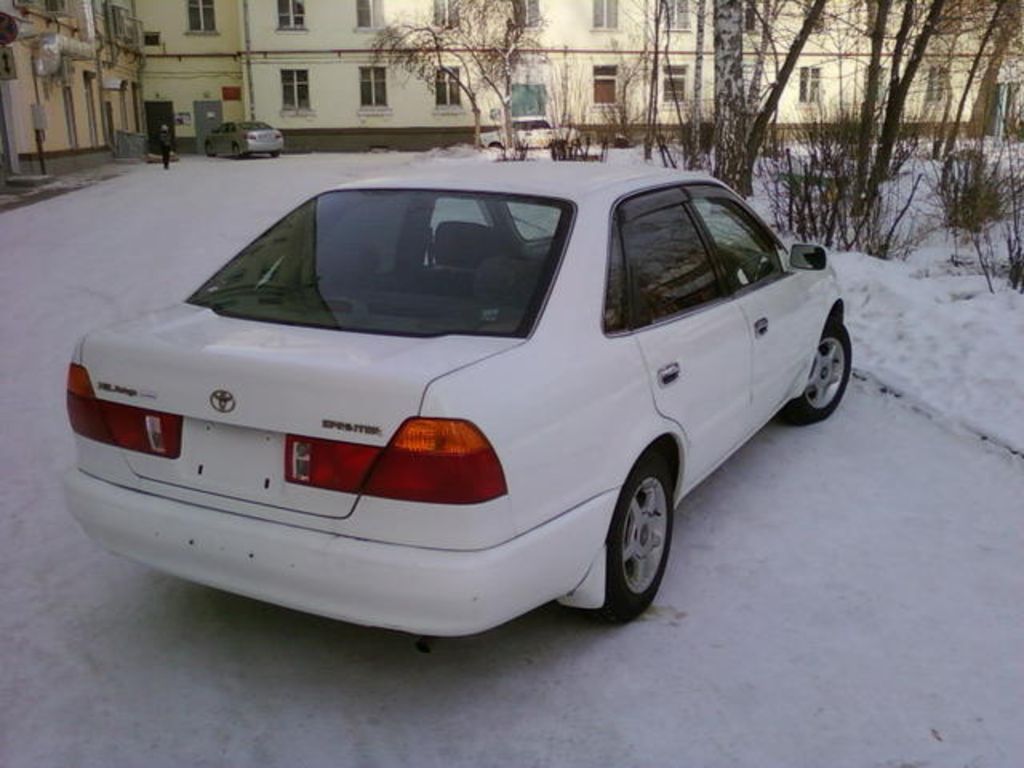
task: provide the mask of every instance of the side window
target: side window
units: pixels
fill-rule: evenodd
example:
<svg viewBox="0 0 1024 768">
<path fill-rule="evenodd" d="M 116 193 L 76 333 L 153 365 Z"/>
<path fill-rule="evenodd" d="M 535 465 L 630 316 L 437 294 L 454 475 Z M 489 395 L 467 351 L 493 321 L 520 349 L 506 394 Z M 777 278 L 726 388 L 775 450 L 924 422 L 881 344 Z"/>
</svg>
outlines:
<svg viewBox="0 0 1024 768">
<path fill-rule="evenodd" d="M 718 298 L 721 294 L 712 264 L 690 216 L 681 204 L 675 204 L 628 218 L 621 226 L 622 247 L 631 286 L 632 319 L 634 327 L 641 327 Z"/>
<path fill-rule="evenodd" d="M 781 273 L 781 267 L 775 243 L 749 215 L 733 202 L 726 198 L 694 198 L 693 204 L 707 228 L 733 288 L 739 289 Z"/>
</svg>

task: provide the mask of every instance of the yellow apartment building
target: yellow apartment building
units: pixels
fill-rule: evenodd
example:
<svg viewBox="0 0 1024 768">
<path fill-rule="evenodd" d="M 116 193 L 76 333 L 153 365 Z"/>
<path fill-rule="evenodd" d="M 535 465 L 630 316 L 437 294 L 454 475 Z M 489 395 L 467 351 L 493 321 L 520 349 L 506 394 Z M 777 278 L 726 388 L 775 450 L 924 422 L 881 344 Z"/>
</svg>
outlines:
<svg viewBox="0 0 1024 768">
<path fill-rule="evenodd" d="M 63 172 L 108 161 L 115 153 L 138 154 L 138 133 L 143 130 L 142 26 L 135 16 L 132 0 L 0 0 L 0 32 L 7 33 L 0 51 L 0 177 Z"/>
</svg>

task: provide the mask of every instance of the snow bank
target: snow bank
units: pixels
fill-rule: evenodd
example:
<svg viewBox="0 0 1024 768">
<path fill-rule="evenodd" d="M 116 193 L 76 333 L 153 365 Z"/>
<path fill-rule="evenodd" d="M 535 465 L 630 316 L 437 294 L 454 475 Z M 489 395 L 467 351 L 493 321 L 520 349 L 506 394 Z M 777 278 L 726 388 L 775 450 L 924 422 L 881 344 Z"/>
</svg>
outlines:
<svg viewBox="0 0 1024 768">
<path fill-rule="evenodd" d="M 832 256 L 847 304 L 847 324 L 853 337 L 855 366 L 967 427 L 1024 451 L 1024 296 L 1004 289 L 991 295 L 981 275 L 944 274 L 934 266 L 934 250 L 903 263 L 880 260 L 858 253 L 839 253 Z"/>
</svg>

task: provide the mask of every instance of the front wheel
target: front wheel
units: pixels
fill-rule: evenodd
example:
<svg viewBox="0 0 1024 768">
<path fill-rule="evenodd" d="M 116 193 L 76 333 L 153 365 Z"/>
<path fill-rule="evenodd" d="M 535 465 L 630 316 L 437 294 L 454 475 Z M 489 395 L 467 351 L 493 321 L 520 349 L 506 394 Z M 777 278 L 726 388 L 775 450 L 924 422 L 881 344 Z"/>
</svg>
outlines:
<svg viewBox="0 0 1024 768">
<path fill-rule="evenodd" d="M 619 623 L 630 621 L 644 612 L 653 600 L 660 586 L 670 551 L 673 521 L 673 482 L 666 460 L 655 452 L 643 457 L 632 470 L 620 493 L 606 542 L 606 593 L 604 606 L 596 612 L 606 620 Z"/>
<path fill-rule="evenodd" d="M 844 395 L 851 372 L 852 350 L 849 335 L 844 325 L 838 321 L 830 321 L 826 326 L 816 350 L 812 367 L 804 392 L 786 404 L 781 411 L 781 416 L 787 421 L 796 425 L 812 424 L 828 418 L 838 406 Z"/>
</svg>

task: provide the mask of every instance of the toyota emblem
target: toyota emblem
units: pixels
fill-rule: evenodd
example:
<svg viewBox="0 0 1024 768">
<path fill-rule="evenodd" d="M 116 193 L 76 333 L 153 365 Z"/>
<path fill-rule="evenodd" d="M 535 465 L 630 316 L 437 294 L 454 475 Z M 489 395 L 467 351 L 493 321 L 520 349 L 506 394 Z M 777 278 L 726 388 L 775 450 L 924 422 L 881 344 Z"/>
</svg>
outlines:
<svg viewBox="0 0 1024 768">
<path fill-rule="evenodd" d="M 234 410 L 236 403 L 235 397 L 230 391 L 219 389 L 213 392 L 210 397 L 210 405 L 217 411 L 223 413 L 229 413 Z"/>
</svg>

